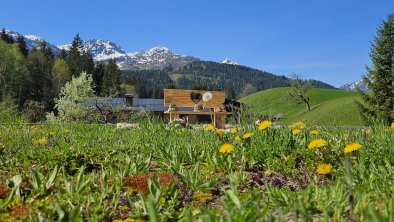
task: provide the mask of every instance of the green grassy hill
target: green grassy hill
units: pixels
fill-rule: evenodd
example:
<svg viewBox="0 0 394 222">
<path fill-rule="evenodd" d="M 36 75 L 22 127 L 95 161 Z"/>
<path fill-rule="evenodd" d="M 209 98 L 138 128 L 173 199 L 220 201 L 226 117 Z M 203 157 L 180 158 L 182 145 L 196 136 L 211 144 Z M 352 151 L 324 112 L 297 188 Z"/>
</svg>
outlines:
<svg viewBox="0 0 394 222">
<path fill-rule="evenodd" d="M 259 112 L 263 114 L 267 114 L 271 116 L 275 115 L 279 115 L 284 118 L 285 123 L 290 123 L 296 121 L 302 121 L 312 124 L 335 125 L 347 126 L 362 125 L 361 119 L 359 115 L 355 101 L 358 97 L 357 93 L 330 89 L 311 89 L 309 92 L 311 103 L 311 110 L 309 113 L 304 104 L 297 105 L 288 101 L 285 96 L 290 89 L 291 88 L 274 88 L 255 93 L 241 99 L 239 101 L 254 107 Z"/>
</svg>

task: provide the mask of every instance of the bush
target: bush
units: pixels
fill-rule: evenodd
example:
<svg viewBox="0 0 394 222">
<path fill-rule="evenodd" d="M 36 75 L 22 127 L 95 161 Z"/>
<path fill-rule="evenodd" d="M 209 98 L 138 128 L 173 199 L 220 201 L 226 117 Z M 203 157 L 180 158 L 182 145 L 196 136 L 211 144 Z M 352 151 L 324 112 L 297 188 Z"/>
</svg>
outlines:
<svg viewBox="0 0 394 222">
<path fill-rule="evenodd" d="M 24 113 L 31 122 L 37 122 L 41 121 L 45 119 L 45 105 L 44 103 L 32 100 L 29 100 L 25 102 L 24 107 Z"/>
<path fill-rule="evenodd" d="M 71 81 L 66 83 L 62 89 L 58 99 L 55 99 L 55 107 L 58 111 L 58 115 L 56 116 L 52 113 L 47 113 L 47 120 L 50 122 L 82 123 L 85 122 L 88 116 L 91 109 L 90 105 L 90 101 L 94 95 L 93 84 L 93 80 L 91 75 L 84 72 L 78 77 L 73 77 Z"/>
<path fill-rule="evenodd" d="M 7 98 L 2 101 L 0 101 L 0 124 L 11 124 L 26 123 L 27 121 L 27 119 L 26 118 L 22 116 L 17 107 L 17 106 L 11 99 Z"/>
</svg>

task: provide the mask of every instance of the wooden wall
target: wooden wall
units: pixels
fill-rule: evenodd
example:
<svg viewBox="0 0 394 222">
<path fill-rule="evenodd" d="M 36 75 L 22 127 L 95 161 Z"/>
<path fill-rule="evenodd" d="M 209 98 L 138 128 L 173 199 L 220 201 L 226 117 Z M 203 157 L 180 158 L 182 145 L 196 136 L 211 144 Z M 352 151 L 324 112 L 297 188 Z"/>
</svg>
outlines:
<svg viewBox="0 0 394 222">
<path fill-rule="evenodd" d="M 211 100 L 206 103 L 201 99 L 197 104 L 207 105 L 205 106 L 214 108 L 217 107 L 222 106 L 225 101 L 225 93 L 221 91 L 214 91 L 198 90 L 194 90 L 172 89 L 164 89 L 164 105 L 167 106 L 171 104 L 175 104 L 179 107 L 194 107 L 195 103 L 191 99 L 191 93 L 199 93 L 202 95 L 206 92 L 211 92 L 213 96 Z"/>
</svg>

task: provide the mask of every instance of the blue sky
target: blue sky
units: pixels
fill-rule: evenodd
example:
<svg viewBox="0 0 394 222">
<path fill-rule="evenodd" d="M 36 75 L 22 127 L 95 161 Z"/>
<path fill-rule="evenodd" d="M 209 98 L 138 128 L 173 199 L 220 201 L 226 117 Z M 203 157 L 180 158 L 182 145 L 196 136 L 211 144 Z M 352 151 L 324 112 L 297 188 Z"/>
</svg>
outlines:
<svg viewBox="0 0 394 222">
<path fill-rule="evenodd" d="M 55 44 L 70 43 L 77 32 L 84 40 L 95 38 L 109 40 L 118 44 L 127 52 L 145 49 L 160 45 L 165 46 L 178 53 L 192 55 L 205 60 L 218 61 L 229 58 L 241 64 L 282 75 L 300 74 L 305 78 L 318 79 L 337 86 L 357 80 L 365 73 L 365 65 L 370 64 L 369 52 L 372 40 L 378 26 L 388 13 L 394 12 L 394 0 L 388 0 L 275 0 L 197 0 L 163 0 L 119 1 L 88 0 L 52 1 L 48 0 L 32 1 L 18 1 L 6 0 L 1 2 L 0 26 L 25 34 L 36 34 Z"/>
</svg>

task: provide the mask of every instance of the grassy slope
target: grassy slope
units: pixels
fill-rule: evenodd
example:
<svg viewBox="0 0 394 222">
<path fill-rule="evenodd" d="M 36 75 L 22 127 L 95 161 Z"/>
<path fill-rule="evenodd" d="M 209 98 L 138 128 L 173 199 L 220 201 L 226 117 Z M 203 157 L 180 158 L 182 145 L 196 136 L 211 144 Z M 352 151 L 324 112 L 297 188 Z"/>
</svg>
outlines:
<svg viewBox="0 0 394 222">
<path fill-rule="evenodd" d="M 284 118 L 286 123 L 297 121 L 303 121 L 313 124 L 336 125 L 362 125 L 355 102 L 354 102 L 358 97 L 356 93 L 337 90 L 325 89 L 311 89 L 310 92 L 311 106 L 312 110 L 308 113 L 304 104 L 295 105 L 286 100 L 285 95 L 291 88 L 276 88 L 255 93 L 241 99 L 240 101 L 253 106 L 260 112 L 271 115 L 275 115 L 279 114 Z"/>
</svg>

